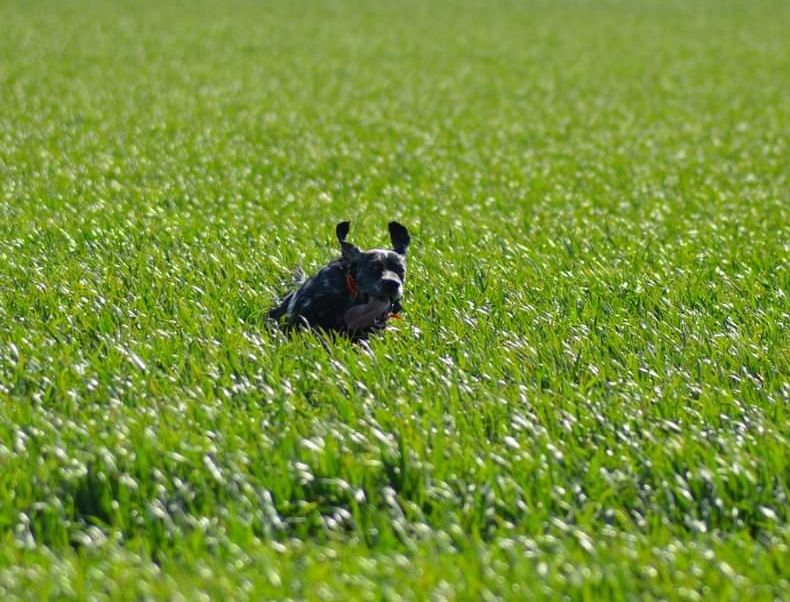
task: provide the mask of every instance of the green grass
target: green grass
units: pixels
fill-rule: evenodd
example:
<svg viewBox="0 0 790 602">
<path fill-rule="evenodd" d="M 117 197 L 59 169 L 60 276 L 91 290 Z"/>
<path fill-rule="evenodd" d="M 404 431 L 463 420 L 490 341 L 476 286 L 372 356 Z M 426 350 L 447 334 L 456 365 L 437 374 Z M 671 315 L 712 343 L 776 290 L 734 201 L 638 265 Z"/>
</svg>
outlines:
<svg viewBox="0 0 790 602">
<path fill-rule="evenodd" d="M 790 5 L 777 1 L 459 1 L 129 2 L 0 0 L 0 599 L 338 599 L 734 599 L 787 599 L 790 588 L 790 259 Z M 345 341 L 325 342 L 311 334 L 285 339 L 263 319 L 298 264 L 310 272 L 335 254 L 334 224 L 352 219 L 351 240 L 364 247 L 385 244 L 388 219 L 407 223 L 413 236 L 404 318 L 366 351 Z"/>
</svg>

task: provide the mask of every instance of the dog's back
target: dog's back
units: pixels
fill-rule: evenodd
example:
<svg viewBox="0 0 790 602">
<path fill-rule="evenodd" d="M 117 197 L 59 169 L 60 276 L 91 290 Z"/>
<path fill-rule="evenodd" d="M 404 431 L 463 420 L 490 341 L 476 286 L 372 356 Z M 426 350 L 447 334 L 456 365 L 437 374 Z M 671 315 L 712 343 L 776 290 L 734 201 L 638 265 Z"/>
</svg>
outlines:
<svg viewBox="0 0 790 602">
<path fill-rule="evenodd" d="M 274 319 L 279 320 L 288 315 L 297 324 L 329 330 L 341 330 L 343 326 L 342 319 L 345 312 L 353 305 L 353 301 L 348 294 L 346 288 L 346 275 L 348 271 L 342 260 L 338 259 L 324 267 L 315 275 L 303 282 L 299 288 L 285 297 L 281 303 L 269 312 L 269 316 Z"/>
</svg>

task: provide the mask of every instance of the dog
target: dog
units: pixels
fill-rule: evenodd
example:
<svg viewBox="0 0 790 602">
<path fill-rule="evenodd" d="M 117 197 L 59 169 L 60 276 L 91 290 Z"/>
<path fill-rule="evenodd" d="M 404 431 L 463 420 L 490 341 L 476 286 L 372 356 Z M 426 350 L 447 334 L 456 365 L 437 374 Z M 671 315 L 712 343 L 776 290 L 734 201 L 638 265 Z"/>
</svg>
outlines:
<svg viewBox="0 0 790 602">
<path fill-rule="evenodd" d="M 364 339 L 370 334 L 385 328 L 389 319 L 399 315 L 404 290 L 406 267 L 406 255 L 410 242 L 408 229 L 394 220 L 388 226 L 392 246 L 392 250 L 378 249 L 363 251 L 346 241 L 350 228 L 350 222 L 345 221 L 336 225 L 336 235 L 341 247 L 341 256 L 328 264 L 313 276 L 304 281 L 296 291 L 290 293 L 268 313 L 269 318 L 290 326 L 298 326 L 345 334 L 354 339 Z"/>
</svg>

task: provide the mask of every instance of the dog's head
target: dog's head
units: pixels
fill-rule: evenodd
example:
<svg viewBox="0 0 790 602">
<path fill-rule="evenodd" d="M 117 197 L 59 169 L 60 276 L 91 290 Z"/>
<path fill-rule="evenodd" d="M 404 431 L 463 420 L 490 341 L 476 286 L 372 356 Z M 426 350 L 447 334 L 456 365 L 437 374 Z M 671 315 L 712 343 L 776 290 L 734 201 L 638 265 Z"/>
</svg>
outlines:
<svg viewBox="0 0 790 602">
<path fill-rule="evenodd" d="M 393 308 L 398 308 L 402 296 L 406 270 L 405 258 L 410 240 L 408 229 L 396 221 L 389 222 L 389 232 L 393 249 L 375 249 L 363 251 L 345 240 L 350 228 L 350 222 L 342 222 L 337 225 L 336 233 L 341 246 L 343 259 L 349 267 L 349 272 L 359 293 L 359 301 L 366 302 L 372 298 L 388 300 Z"/>
</svg>

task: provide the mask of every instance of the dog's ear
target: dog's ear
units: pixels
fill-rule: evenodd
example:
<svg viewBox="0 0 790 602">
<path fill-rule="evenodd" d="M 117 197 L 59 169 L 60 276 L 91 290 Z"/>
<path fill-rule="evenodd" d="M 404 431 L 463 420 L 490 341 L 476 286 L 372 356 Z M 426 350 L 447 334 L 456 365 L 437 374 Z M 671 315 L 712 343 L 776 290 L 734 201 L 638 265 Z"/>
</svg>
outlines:
<svg viewBox="0 0 790 602">
<path fill-rule="evenodd" d="M 405 255 L 410 242 L 410 236 L 407 228 L 396 221 L 393 221 L 389 223 L 388 227 L 393 248 L 394 251 L 402 255 Z"/>
<path fill-rule="evenodd" d="M 347 236 L 350 230 L 350 221 L 344 221 L 337 224 L 336 229 L 336 234 L 338 239 L 341 243 L 345 242 Z"/>
<path fill-rule="evenodd" d="M 352 260 L 358 256 L 360 252 L 356 246 L 345 241 L 350 229 L 350 221 L 345 221 L 340 223 L 336 227 L 336 234 L 341 246 L 342 254 L 345 259 Z"/>
</svg>

